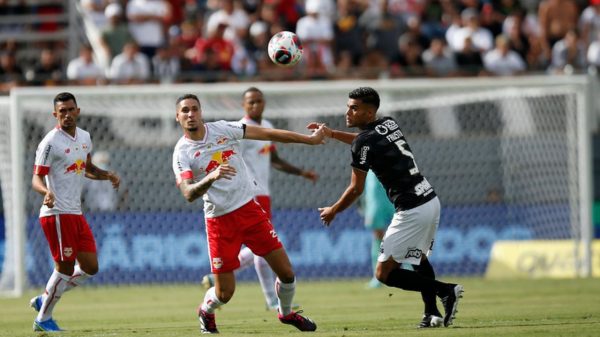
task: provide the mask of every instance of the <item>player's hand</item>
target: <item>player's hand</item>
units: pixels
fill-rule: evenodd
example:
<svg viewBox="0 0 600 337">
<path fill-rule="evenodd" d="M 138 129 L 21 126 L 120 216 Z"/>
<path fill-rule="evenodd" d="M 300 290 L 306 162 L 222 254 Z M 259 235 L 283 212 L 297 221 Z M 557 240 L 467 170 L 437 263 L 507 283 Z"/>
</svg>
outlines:
<svg viewBox="0 0 600 337">
<path fill-rule="evenodd" d="M 215 180 L 224 179 L 231 180 L 233 176 L 235 176 L 237 172 L 235 168 L 226 163 L 222 164 L 210 173 L 209 175 L 211 179 L 217 181 Z"/>
<path fill-rule="evenodd" d="M 311 130 L 314 132 L 320 128 L 322 128 L 324 133 L 326 137 L 331 138 L 332 133 L 332 129 L 331 129 L 324 123 L 312 122 L 307 125 L 307 129 Z"/>
<path fill-rule="evenodd" d="M 323 128 L 323 126 L 319 126 L 317 129 L 312 131 L 313 132 L 311 136 L 310 137 L 311 140 L 310 144 L 315 145 L 323 144 L 325 143 L 324 138 L 325 140 L 325 134 Z"/>
<path fill-rule="evenodd" d="M 120 185 L 120 178 L 117 173 L 111 171 L 111 172 L 108 173 L 108 181 L 109 179 L 114 189 L 118 189 Z"/>
<path fill-rule="evenodd" d="M 323 223 L 326 227 L 328 227 L 336 216 L 336 212 L 334 211 L 332 207 L 325 207 L 321 208 L 318 208 L 318 209 L 320 213 L 320 218 Z"/>
<path fill-rule="evenodd" d="M 55 201 L 55 197 L 53 193 L 50 191 L 48 191 L 45 195 L 43 201 L 43 205 L 47 206 L 49 208 L 53 208 L 54 206 Z"/>
<path fill-rule="evenodd" d="M 300 175 L 304 178 L 313 182 L 314 183 L 316 183 L 319 178 L 318 174 L 315 172 L 311 170 L 309 171 L 302 171 Z"/>
</svg>

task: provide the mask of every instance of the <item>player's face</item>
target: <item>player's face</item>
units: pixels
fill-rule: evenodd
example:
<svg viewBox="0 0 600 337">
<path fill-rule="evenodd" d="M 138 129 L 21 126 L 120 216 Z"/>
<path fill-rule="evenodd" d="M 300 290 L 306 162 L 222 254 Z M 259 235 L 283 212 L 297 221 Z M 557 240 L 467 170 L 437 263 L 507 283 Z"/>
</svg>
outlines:
<svg viewBox="0 0 600 337">
<path fill-rule="evenodd" d="M 197 131 L 200 126 L 202 126 L 201 114 L 201 110 L 200 103 L 194 99 L 189 98 L 181 101 L 177 106 L 177 112 L 176 119 L 180 124 L 184 130 L 192 132 Z"/>
<path fill-rule="evenodd" d="M 66 131 L 75 129 L 80 110 L 72 99 L 64 102 L 57 102 L 54 107 L 53 115 L 57 120 L 60 127 Z"/>
<path fill-rule="evenodd" d="M 346 127 L 356 127 L 361 128 L 367 124 L 372 121 L 373 111 L 372 113 L 372 108 L 369 104 L 364 104 L 361 100 L 355 99 L 349 99 L 347 103 L 346 120 Z"/>
<path fill-rule="evenodd" d="M 260 121 L 262 118 L 262 114 L 264 110 L 265 105 L 265 101 L 261 92 L 249 91 L 244 96 L 243 103 L 243 107 L 248 117 L 254 120 Z"/>
</svg>

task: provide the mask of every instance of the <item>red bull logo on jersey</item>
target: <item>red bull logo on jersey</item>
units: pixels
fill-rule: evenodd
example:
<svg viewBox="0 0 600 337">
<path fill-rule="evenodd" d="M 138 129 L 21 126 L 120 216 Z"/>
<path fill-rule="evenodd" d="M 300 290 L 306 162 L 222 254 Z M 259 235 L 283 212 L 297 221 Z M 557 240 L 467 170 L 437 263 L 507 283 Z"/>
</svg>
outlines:
<svg viewBox="0 0 600 337">
<path fill-rule="evenodd" d="M 67 173 L 73 172 L 79 175 L 82 174 L 85 170 L 86 166 L 86 162 L 80 159 L 78 159 L 72 164 L 66 167 L 65 174 L 69 174 Z"/>
<path fill-rule="evenodd" d="M 206 167 L 205 172 L 207 174 L 211 172 L 217 168 L 219 166 L 224 163 L 227 163 L 230 157 L 237 153 L 233 150 L 227 150 L 223 151 L 218 151 L 216 152 L 212 155 L 211 159 Z"/>
<path fill-rule="evenodd" d="M 265 145 L 259 150 L 259 154 L 263 155 L 261 154 L 267 155 L 271 153 L 274 147 L 273 145 Z"/>
<path fill-rule="evenodd" d="M 63 249 L 63 253 L 65 257 L 69 257 L 73 254 L 73 250 L 72 247 L 66 247 Z"/>
</svg>

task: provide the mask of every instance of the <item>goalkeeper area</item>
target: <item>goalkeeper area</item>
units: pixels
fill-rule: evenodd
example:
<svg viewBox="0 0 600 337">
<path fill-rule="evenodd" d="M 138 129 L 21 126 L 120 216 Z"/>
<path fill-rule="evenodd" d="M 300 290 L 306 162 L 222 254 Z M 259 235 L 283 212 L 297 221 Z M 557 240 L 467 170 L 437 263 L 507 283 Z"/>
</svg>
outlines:
<svg viewBox="0 0 600 337">
<path fill-rule="evenodd" d="M 497 337 L 597 336 L 600 328 L 600 302 L 594 294 L 600 294 L 600 283 L 593 279 L 488 281 L 478 278 L 449 278 L 464 285 L 466 290 L 453 326 L 448 328 L 416 329 L 422 313 L 420 294 L 385 287 L 373 290 L 364 290 L 366 279 L 311 282 L 299 279 L 296 299 L 305 311 L 318 325 L 317 331 L 310 336 L 335 337 L 436 336 L 455 337 Z M 61 332 L 60 336 L 120 337 L 196 336 L 200 334 L 195 309 L 204 295 L 204 289 L 198 285 L 85 287 L 68 293 L 62 300 L 54 315 L 60 325 L 69 331 Z M 286 335 L 306 335 L 290 326 L 279 323 L 275 313 L 266 311 L 258 283 L 240 283 L 232 301 L 216 312 L 217 323 L 222 336 L 239 336 L 268 337 Z M 35 334 L 30 331 L 35 312 L 28 305 L 29 296 L 35 296 L 38 292 L 28 292 L 24 297 L 0 300 L 0 337 L 28 337 Z"/>
</svg>

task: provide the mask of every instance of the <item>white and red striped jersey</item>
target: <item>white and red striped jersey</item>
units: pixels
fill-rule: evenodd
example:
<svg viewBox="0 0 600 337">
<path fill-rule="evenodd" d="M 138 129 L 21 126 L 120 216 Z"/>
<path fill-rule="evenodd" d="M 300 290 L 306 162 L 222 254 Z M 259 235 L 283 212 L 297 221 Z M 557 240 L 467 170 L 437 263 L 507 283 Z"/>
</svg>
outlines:
<svg viewBox="0 0 600 337">
<path fill-rule="evenodd" d="M 86 131 L 77 127 L 75 137 L 72 137 L 67 133 L 58 127 L 48 133 L 39 144 L 36 153 L 34 168 L 34 174 L 46 176 L 47 187 L 55 194 L 55 203 L 53 208 L 42 205 L 40 212 L 40 217 L 58 214 L 82 214 L 81 205 L 81 195 L 85 173 L 87 157 L 93 150 L 90 134 Z"/>
<path fill-rule="evenodd" d="M 246 140 L 240 141 L 240 145 L 243 157 L 251 173 L 254 177 L 258 184 L 258 188 L 257 195 L 262 195 L 269 196 L 270 194 L 269 182 L 270 178 L 271 156 L 271 152 L 275 149 L 275 145 L 271 141 L 255 140 Z M 266 128 L 273 128 L 273 125 L 268 120 L 262 119 L 260 124 L 246 116 L 239 121 L 241 122 L 250 125 L 260 126 Z"/>
<path fill-rule="evenodd" d="M 237 122 L 216 121 L 218 122 L 205 123 L 205 134 L 204 139 L 197 141 L 192 140 L 184 136 L 176 144 L 173 155 L 173 170 L 178 184 L 185 179 L 191 179 L 195 181 L 199 181 L 222 164 L 227 163 L 236 169 L 237 173 L 231 180 L 221 179 L 215 181 L 203 196 L 205 217 L 210 218 L 230 213 L 250 201 L 256 194 L 257 183 L 248 168 L 241 155 L 240 142 L 244 135 L 245 129 L 245 124 Z"/>
</svg>

